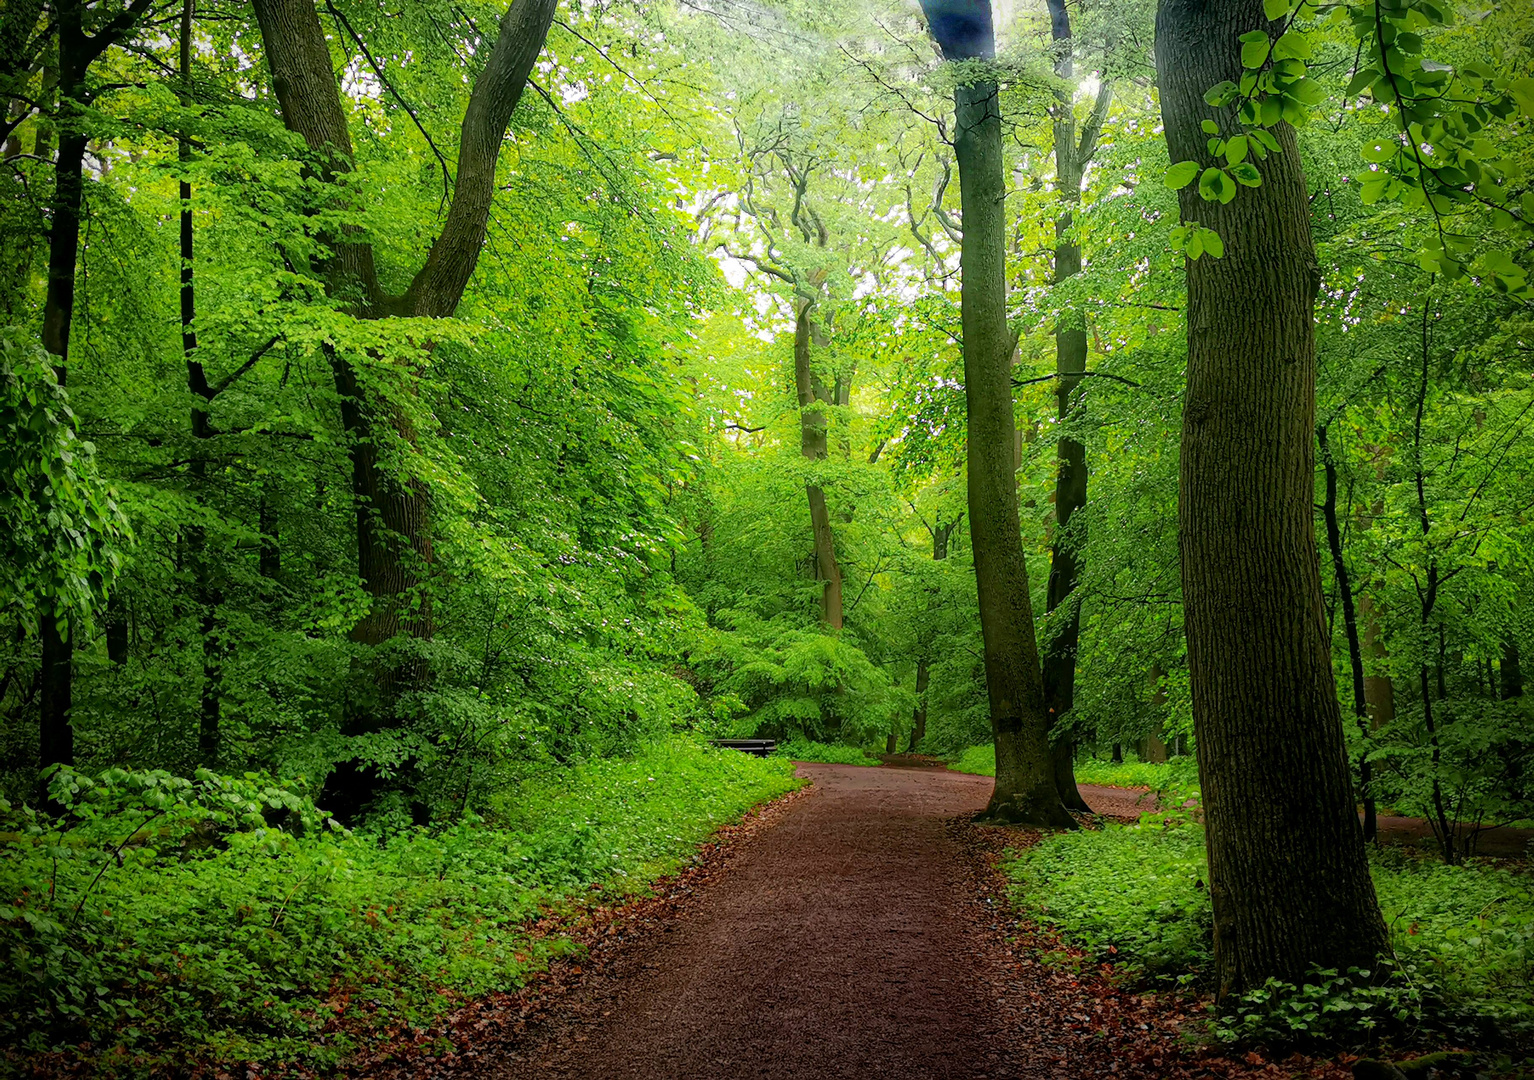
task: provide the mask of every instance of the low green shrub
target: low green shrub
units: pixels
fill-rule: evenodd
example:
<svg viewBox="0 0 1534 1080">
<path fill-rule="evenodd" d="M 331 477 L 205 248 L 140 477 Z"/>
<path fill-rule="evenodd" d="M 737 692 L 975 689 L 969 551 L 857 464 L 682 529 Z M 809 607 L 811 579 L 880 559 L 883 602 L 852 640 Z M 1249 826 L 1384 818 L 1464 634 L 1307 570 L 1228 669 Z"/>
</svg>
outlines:
<svg viewBox="0 0 1534 1080">
<path fill-rule="evenodd" d="M 816 742 L 802 737 L 796 737 L 786 742 L 779 743 L 775 752 L 776 756 L 794 761 L 837 764 L 864 765 L 877 765 L 879 760 L 860 748 L 846 745 Z"/>
<path fill-rule="evenodd" d="M 513 988 L 565 943 L 533 940 L 525 926 L 543 905 L 593 885 L 629 892 L 676 865 L 719 824 L 797 785 L 786 763 L 720 751 L 678 738 L 649 744 L 631 758 L 599 760 L 524 783 L 496 799 L 491 820 L 471 818 L 439 830 L 413 829 L 387 834 L 342 831 L 295 791 L 255 777 L 233 778 L 202 772 L 191 781 L 160 773 L 58 774 L 52 790 L 69 812 L 62 822 L 6 808 L 0 846 L 0 1042 L 22 1054 L 88 1044 L 98 1061 L 115 1060 L 132 1073 L 152 1054 L 229 1061 L 302 1061 L 321 1068 L 346 1058 L 352 1037 L 402 1025 L 422 1027 L 466 996 Z"/>
<path fill-rule="evenodd" d="M 949 768 L 955 771 L 980 775 L 995 776 L 995 751 L 993 743 L 969 747 L 962 752 L 957 760 L 951 763 Z"/>
<path fill-rule="evenodd" d="M 1524 874 L 1480 864 L 1450 866 L 1389 849 L 1374 856 L 1372 868 L 1382 911 L 1391 929 L 1394 956 L 1380 960 L 1385 973 L 1318 971 L 1312 984 L 1298 987 L 1274 981 L 1231 1005 L 1216 1027 L 1225 1038 L 1338 1038 L 1390 1024 L 1437 1027 L 1460 1033 L 1494 1028 L 1506 1035 L 1534 1031 L 1534 883 Z M 1115 958 L 1145 982 L 1202 986 L 1209 968 L 1211 924 L 1202 826 L 1181 816 L 1146 816 L 1137 824 L 1051 836 L 1018 854 L 1008 865 L 1016 902 L 1034 917 L 1098 959 Z"/>
<path fill-rule="evenodd" d="M 1165 763 L 1153 763 L 1141 761 L 1128 754 L 1125 761 L 1118 763 L 1094 758 L 1078 761 L 1074 767 L 1077 783 L 1130 788 L 1142 787 L 1184 798 L 1196 796 L 1199 786 L 1196 762 L 1191 756 L 1176 757 Z"/>
</svg>

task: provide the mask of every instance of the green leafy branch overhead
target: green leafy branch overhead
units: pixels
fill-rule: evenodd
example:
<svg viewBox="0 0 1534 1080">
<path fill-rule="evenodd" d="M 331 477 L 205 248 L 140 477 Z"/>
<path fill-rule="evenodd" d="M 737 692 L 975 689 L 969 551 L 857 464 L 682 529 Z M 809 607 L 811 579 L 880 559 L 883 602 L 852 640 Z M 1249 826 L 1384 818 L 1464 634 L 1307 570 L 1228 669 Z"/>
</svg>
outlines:
<svg viewBox="0 0 1534 1080">
<path fill-rule="evenodd" d="M 1346 43 L 1354 54 L 1350 80 L 1342 90 L 1343 116 L 1374 104 L 1388 113 L 1390 133 L 1366 136 L 1358 151 L 1365 167 L 1355 175 L 1364 204 L 1393 200 L 1408 208 L 1425 208 L 1433 215 L 1435 233 L 1416 255 L 1424 269 L 1455 279 L 1472 270 L 1500 292 L 1529 296 L 1527 277 L 1508 249 L 1481 250 L 1482 214 L 1489 213 L 1494 228 L 1525 233 L 1534 227 L 1534 193 L 1527 190 L 1525 170 L 1495 125 L 1521 125 L 1534 115 L 1534 76 L 1502 70 L 1482 59 L 1452 64 L 1429 56 L 1430 47 L 1445 44 L 1431 34 L 1456 23 L 1452 0 L 1371 0 L 1350 4 L 1317 3 L 1313 0 L 1264 0 L 1270 25 L 1241 34 L 1242 77 L 1209 87 L 1204 100 L 1222 116 L 1203 120 L 1210 163 L 1188 160 L 1174 163 L 1165 173 L 1165 185 L 1176 190 L 1196 181 L 1203 200 L 1229 204 L 1243 186 L 1261 186 L 1261 162 L 1281 147 L 1273 131 L 1281 124 L 1302 128 L 1326 110 L 1333 95 L 1311 71 L 1320 51 Z M 1196 223 L 1186 223 L 1187 232 L 1174 236 L 1173 247 L 1191 257 L 1222 252 Z M 1345 24 L 1348 34 L 1339 42 L 1327 31 Z"/>
</svg>

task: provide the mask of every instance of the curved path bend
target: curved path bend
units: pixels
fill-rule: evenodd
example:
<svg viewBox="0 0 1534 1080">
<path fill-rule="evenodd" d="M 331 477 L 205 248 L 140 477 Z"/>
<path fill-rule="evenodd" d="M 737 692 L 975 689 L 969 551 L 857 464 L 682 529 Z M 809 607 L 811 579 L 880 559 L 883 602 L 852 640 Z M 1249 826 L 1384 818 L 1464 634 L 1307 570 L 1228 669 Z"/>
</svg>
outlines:
<svg viewBox="0 0 1534 1080">
<path fill-rule="evenodd" d="M 1018 1045 L 1019 1039 L 1042 1038 L 1014 1015 L 1004 1024 L 998 1004 L 1008 979 L 1003 939 L 981 889 L 975 865 L 947 828 L 953 817 L 984 808 L 991 780 L 936 770 L 803 765 L 818 790 L 788 806 L 779 821 L 753 839 L 687 915 L 633 943 L 608 975 L 576 990 L 494 1073 L 501 1077 L 699 1080 L 908 1077 L 940 1079 L 1067 1076 L 1057 1047 Z"/>
</svg>

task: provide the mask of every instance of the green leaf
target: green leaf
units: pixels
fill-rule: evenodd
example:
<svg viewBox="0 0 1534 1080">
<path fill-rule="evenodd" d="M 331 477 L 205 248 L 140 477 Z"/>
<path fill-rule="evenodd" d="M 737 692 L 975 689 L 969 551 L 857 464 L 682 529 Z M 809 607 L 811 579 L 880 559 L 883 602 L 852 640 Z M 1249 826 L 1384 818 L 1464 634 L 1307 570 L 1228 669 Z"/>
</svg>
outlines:
<svg viewBox="0 0 1534 1080">
<path fill-rule="evenodd" d="M 1201 122 L 1201 129 L 1207 134 L 1214 135 L 1219 133 L 1219 125 L 1213 120 L 1207 119 Z"/>
<path fill-rule="evenodd" d="M 1233 166 L 1242 163 L 1248 155 L 1248 136 L 1239 134 L 1228 141 L 1224 149 L 1224 155 L 1228 163 Z"/>
<path fill-rule="evenodd" d="M 1204 101 L 1212 107 L 1223 107 L 1232 103 L 1239 94 L 1239 89 L 1235 83 L 1227 80 L 1210 87 L 1204 94 Z"/>
<path fill-rule="evenodd" d="M 1186 186 L 1194 180 L 1199 174 L 1199 167 L 1197 161 L 1187 160 L 1175 164 L 1169 167 L 1164 177 L 1164 183 L 1169 189 L 1178 190 Z"/>
<path fill-rule="evenodd" d="M 1264 0 L 1264 14 L 1272 22 L 1286 17 L 1294 6 L 1292 0 Z"/>
<path fill-rule="evenodd" d="M 1230 175 L 1241 185 L 1251 187 L 1259 187 L 1262 181 L 1261 174 L 1257 167 L 1250 162 L 1244 162 L 1233 167 L 1229 171 Z"/>
<path fill-rule="evenodd" d="M 1392 141 L 1374 140 L 1362 146 L 1360 153 L 1364 161 L 1372 163 L 1383 163 L 1395 157 L 1400 148 L 1399 144 Z"/>
<path fill-rule="evenodd" d="M 1369 66 L 1358 71 L 1349 82 L 1344 92 L 1344 97 L 1353 97 L 1370 88 L 1382 74 L 1376 69 Z"/>
<path fill-rule="evenodd" d="M 1308 106 L 1316 106 L 1326 99 L 1327 94 L 1324 86 L 1316 79 L 1306 78 L 1288 87 L 1286 91 L 1287 96 Z"/>
<path fill-rule="evenodd" d="M 1258 69 L 1267 61 L 1271 50 L 1271 39 L 1265 31 L 1253 31 L 1240 36 L 1242 47 L 1241 56 L 1243 67 L 1247 69 Z"/>
<path fill-rule="evenodd" d="M 1213 230 L 1201 229 L 1200 234 L 1205 252 L 1217 259 L 1223 258 L 1225 251 L 1223 241 L 1219 234 Z"/>
<path fill-rule="evenodd" d="M 1310 35 L 1292 30 L 1283 34 L 1273 46 L 1272 55 L 1275 60 L 1295 59 L 1300 61 L 1309 60 L 1314 56 Z"/>
<path fill-rule="evenodd" d="M 1199 178 L 1199 195 L 1206 201 L 1217 201 L 1228 204 L 1235 196 L 1238 186 L 1231 176 L 1222 169 L 1212 167 L 1205 170 Z"/>
</svg>

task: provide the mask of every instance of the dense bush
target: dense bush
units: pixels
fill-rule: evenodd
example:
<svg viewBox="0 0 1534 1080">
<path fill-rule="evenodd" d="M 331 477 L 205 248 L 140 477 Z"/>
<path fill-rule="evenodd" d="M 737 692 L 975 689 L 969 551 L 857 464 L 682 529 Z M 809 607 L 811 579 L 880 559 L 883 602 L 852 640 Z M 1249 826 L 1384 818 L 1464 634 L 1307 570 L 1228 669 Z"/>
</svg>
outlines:
<svg viewBox="0 0 1534 1080">
<path fill-rule="evenodd" d="M 879 761 L 861 748 L 839 744 L 818 743 L 802 738 L 795 738 L 787 742 L 778 744 L 776 754 L 789 760 L 822 763 L 857 765 L 876 765 Z"/>
<path fill-rule="evenodd" d="M 1172 796 L 1186 798 L 1197 794 L 1199 783 L 1196 761 L 1190 756 L 1176 757 L 1165 763 L 1141 762 L 1131 754 L 1122 762 L 1117 763 L 1094 758 L 1077 761 L 1075 768 L 1077 783 L 1122 787 L 1143 787 Z"/>
<path fill-rule="evenodd" d="M 957 760 L 951 763 L 950 768 L 956 771 L 980 775 L 995 776 L 995 750 L 993 744 L 971 746 L 962 751 Z"/>
<path fill-rule="evenodd" d="M 1299 988 L 1274 981 L 1231 1004 L 1219 1030 L 1228 1037 L 1344 1036 L 1391 1023 L 1438 1027 L 1484 1036 L 1488 1025 L 1507 1035 L 1534 1031 L 1534 885 L 1526 875 L 1479 864 L 1449 866 L 1404 853 L 1387 851 L 1376 856 L 1372 867 L 1383 914 L 1391 928 L 1394 957 L 1385 959 L 1382 973 L 1318 971 L 1314 985 Z M 1053 836 L 1019 854 L 1009 866 L 1017 901 L 1036 918 L 1097 958 L 1114 957 L 1150 982 L 1199 986 L 1206 978 L 1210 955 L 1211 922 L 1202 826 L 1182 818 L 1145 815 L 1139 824 Z"/>
<path fill-rule="evenodd" d="M 0 874 L 0 1034 L 11 1048 L 30 1052 L 89 1043 L 93 1053 L 129 1060 L 140 1049 L 237 1060 L 304 1059 L 320 1065 L 345 1057 L 353 1033 L 400 1024 L 423 1025 L 463 996 L 513 987 L 563 943 L 535 940 L 523 925 L 542 905 L 592 885 L 628 892 L 673 866 L 717 825 L 796 785 L 786 765 L 672 739 L 652 743 L 630 758 L 605 759 L 528 781 L 497 796 L 488 819 L 469 817 L 440 830 L 344 831 L 290 786 L 201 772 L 193 782 L 158 772 L 60 773 L 52 790 L 68 812 L 60 824 L 31 812 L 7 810 Z"/>
</svg>

